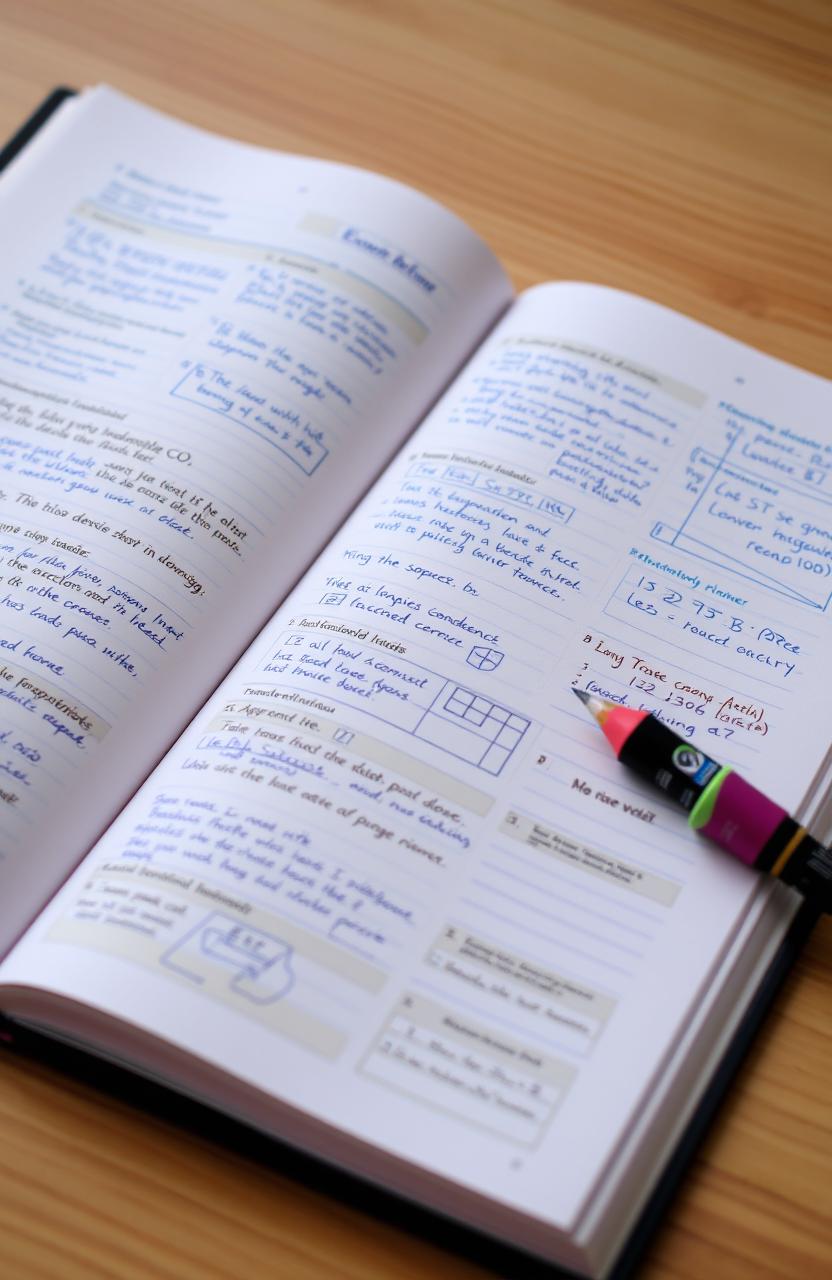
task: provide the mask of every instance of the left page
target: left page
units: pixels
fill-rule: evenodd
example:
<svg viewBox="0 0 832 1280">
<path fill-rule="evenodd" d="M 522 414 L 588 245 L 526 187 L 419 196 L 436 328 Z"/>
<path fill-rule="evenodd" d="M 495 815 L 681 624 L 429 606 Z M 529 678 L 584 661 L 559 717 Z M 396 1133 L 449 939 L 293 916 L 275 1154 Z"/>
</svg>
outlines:
<svg viewBox="0 0 832 1280">
<path fill-rule="evenodd" d="M 69 102 L 1 178 L 0 238 L 12 248 L 0 270 L 0 955 L 122 804 L 364 491 L 511 298 L 510 284 L 493 256 L 459 220 L 426 198 L 389 180 L 323 161 L 277 154 L 212 136 L 99 88 Z"/>
</svg>

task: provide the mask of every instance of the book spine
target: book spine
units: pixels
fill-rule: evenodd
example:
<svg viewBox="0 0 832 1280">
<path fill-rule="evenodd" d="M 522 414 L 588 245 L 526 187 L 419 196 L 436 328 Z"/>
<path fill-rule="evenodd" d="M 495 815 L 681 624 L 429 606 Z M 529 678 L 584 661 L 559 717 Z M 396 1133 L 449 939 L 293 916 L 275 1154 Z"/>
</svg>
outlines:
<svg viewBox="0 0 832 1280">
<path fill-rule="evenodd" d="M 76 91 L 70 88 L 62 86 L 54 89 L 19 128 L 0 151 L 0 172 L 8 166 L 66 99 L 75 95 Z"/>
</svg>

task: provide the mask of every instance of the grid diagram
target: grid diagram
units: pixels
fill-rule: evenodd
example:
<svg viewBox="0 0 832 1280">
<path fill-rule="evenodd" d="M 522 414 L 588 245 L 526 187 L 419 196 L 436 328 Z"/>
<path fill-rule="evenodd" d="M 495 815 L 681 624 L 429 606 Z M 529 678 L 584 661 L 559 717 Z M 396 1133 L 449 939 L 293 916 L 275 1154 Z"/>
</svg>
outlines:
<svg viewBox="0 0 832 1280">
<path fill-rule="evenodd" d="M 530 721 L 498 703 L 460 685 L 448 682 L 437 695 L 414 729 L 414 735 L 437 746 L 495 776 L 499 774 L 530 726 Z"/>
</svg>

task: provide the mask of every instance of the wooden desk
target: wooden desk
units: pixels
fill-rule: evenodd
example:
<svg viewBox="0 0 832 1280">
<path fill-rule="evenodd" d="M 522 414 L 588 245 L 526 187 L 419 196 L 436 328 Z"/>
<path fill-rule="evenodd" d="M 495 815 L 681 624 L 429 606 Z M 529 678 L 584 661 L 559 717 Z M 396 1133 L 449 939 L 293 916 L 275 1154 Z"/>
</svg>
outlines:
<svg viewBox="0 0 832 1280">
<path fill-rule="evenodd" d="M 249 140 L 378 169 L 424 190 L 452 207 L 492 244 L 520 288 L 551 277 L 596 280 L 649 296 L 775 354 L 832 378 L 832 265 L 830 257 L 832 10 L 821 0 L 494 0 L 379 3 L 357 0 L 5 0 L 0 10 L 0 135 L 7 135 L 53 84 L 108 81 L 139 98 L 204 126 Z M 0 1273 L 8 1280 L 255 1278 L 471 1278 L 494 1273 L 94 1092 L 63 1075 L 0 1057 Z M 643 1267 L 646 1280 L 817 1278 L 832 1270 L 830 1108 L 832 929 L 815 935 Z"/>
</svg>

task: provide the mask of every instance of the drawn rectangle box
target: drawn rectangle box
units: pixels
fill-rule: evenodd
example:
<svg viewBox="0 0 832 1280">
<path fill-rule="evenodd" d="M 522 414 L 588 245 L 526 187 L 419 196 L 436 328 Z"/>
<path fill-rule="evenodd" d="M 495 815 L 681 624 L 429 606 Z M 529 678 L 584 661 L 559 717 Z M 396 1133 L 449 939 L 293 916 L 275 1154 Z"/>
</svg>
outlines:
<svg viewBox="0 0 832 1280">
<path fill-rule="evenodd" d="M 488 717 L 500 723 L 503 723 L 508 713 L 499 709 L 494 713 L 492 703 L 487 699 L 475 696 L 462 711 L 458 710 L 458 699 L 456 695 L 449 701 L 448 709 L 453 710 L 455 714 L 461 714 L 463 719 L 476 726 L 482 726 Z"/>
<path fill-rule="evenodd" d="M 413 479 L 428 478 L 447 484 L 486 493 L 503 501 L 530 511 L 539 511 L 549 519 L 564 524 L 570 521 L 576 509 L 558 499 L 497 481 L 493 475 L 472 468 L 455 465 L 445 465 L 418 460 L 408 469 L 407 475 Z"/>
<path fill-rule="evenodd" d="M 319 433 L 292 423 L 286 415 L 289 411 L 264 408 L 260 414 L 252 418 L 249 405 L 238 405 L 235 392 L 225 385 L 228 380 L 220 371 L 197 362 L 170 390 L 171 397 L 185 400 L 218 415 L 250 432 L 262 441 L 277 449 L 307 475 L 312 475 L 328 455 L 329 451 L 319 438 Z M 214 403 L 210 389 L 199 379 L 222 380 L 223 394 Z"/>
<path fill-rule="evenodd" d="M 449 695 L 442 693 L 435 699 L 414 730 L 414 735 L 432 743 L 495 776 L 499 774 L 531 722 L 523 717 L 464 687 L 456 686 Z"/>
<path fill-rule="evenodd" d="M 472 732 L 471 728 L 461 720 L 456 723 L 429 710 L 414 729 L 414 734 L 417 738 L 430 743 L 471 764 L 478 764 L 488 744 L 481 736 Z"/>
<path fill-rule="evenodd" d="M 525 1054 L 525 1042 L 501 1034 L 502 1050 L 489 1047 L 490 1040 L 480 1035 L 485 1026 L 451 1006 L 442 1006 L 418 994 L 405 992 L 391 1013 L 358 1067 L 359 1072 L 434 1109 L 454 1116 L 456 1120 L 495 1134 L 507 1141 L 534 1149 L 575 1077 L 575 1068 L 567 1062 L 536 1049 L 533 1056 Z"/>
</svg>

